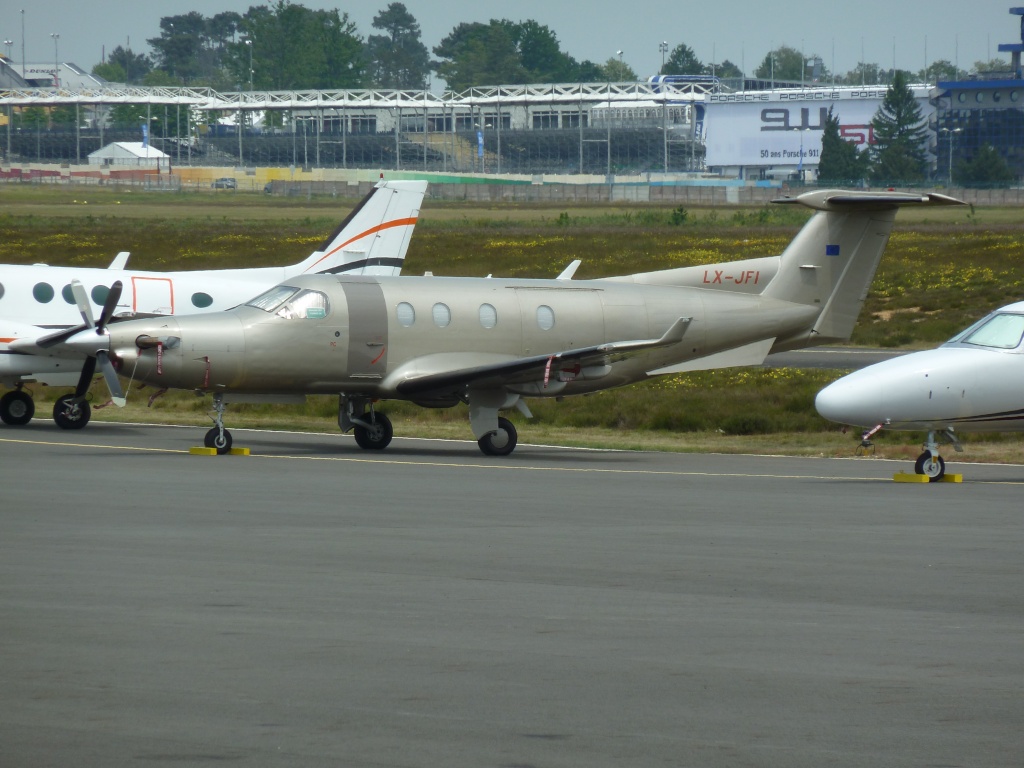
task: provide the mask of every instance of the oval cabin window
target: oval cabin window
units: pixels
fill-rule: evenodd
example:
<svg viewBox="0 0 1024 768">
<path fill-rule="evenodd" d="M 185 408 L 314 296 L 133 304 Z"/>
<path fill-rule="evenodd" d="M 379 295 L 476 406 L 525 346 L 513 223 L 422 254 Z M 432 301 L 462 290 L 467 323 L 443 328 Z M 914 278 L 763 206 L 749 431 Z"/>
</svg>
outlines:
<svg viewBox="0 0 1024 768">
<path fill-rule="evenodd" d="M 206 308 L 211 306 L 213 302 L 213 298 L 210 295 L 203 292 L 197 292 L 192 295 L 191 300 L 194 307 L 201 308 Z"/>
<path fill-rule="evenodd" d="M 55 293 L 53 287 L 46 283 L 38 283 L 33 288 L 33 296 L 39 303 L 49 303 L 54 297 Z"/>
<path fill-rule="evenodd" d="M 536 314 L 538 326 L 545 331 L 552 329 L 555 323 L 555 317 L 553 309 L 550 306 L 542 305 L 537 308 Z"/>
<path fill-rule="evenodd" d="M 412 326 L 415 321 L 415 310 L 413 306 L 407 302 L 400 302 L 396 308 L 396 316 L 400 325 L 407 328 Z"/>
<path fill-rule="evenodd" d="M 479 313 L 479 318 L 481 326 L 486 329 L 491 329 L 495 327 L 497 323 L 497 314 L 496 309 L 493 305 L 485 303 L 480 306 Z"/>
<path fill-rule="evenodd" d="M 451 322 L 451 313 L 449 307 L 441 302 L 434 305 L 432 310 L 433 320 L 436 326 L 440 328 L 446 328 Z"/>
</svg>

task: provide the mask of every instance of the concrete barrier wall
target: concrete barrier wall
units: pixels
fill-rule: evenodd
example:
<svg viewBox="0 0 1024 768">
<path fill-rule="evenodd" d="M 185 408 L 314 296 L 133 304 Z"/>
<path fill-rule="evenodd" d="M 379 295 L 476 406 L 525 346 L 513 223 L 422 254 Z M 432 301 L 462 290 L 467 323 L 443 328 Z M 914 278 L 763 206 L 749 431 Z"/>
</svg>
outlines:
<svg viewBox="0 0 1024 768">
<path fill-rule="evenodd" d="M 798 194 L 812 187 L 764 184 L 733 179 L 654 177 L 645 182 L 634 177 L 615 177 L 612 184 L 601 177 L 586 176 L 532 177 L 459 177 L 389 171 L 382 174 L 389 179 L 428 179 L 428 198 L 486 203 L 547 203 L 552 205 L 597 204 L 698 206 L 761 205 L 783 196 Z M 34 164 L 0 166 L 0 182 L 19 183 L 126 185 L 187 191 L 210 190 L 213 179 L 235 178 L 237 191 L 258 192 L 284 196 L 330 196 L 354 198 L 363 197 L 382 175 L 379 171 L 332 169 L 311 169 L 303 171 L 275 168 L 252 169 L 219 167 L 173 169 L 170 174 L 149 171 L 115 172 L 103 167 Z M 975 205 L 1016 206 L 1024 204 L 1024 189 L 975 189 L 924 187 L 906 191 L 944 193 Z"/>
</svg>

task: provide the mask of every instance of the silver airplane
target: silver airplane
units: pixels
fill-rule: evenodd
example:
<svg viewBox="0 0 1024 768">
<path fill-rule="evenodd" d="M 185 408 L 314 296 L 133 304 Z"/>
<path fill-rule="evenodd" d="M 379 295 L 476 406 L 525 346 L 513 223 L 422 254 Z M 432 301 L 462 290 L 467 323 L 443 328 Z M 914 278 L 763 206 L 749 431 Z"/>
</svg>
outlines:
<svg viewBox="0 0 1024 768">
<path fill-rule="evenodd" d="M 903 205 L 952 205 L 960 202 L 942 195 L 816 191 L 776 202 L 803 205 L 816 211 L 781 255 L 587 281 L 571 279 L 572 266 L 557 279 L 414 277 L 301 276 L 290 279 L 237 308 L 219 313 L 106 323 L 85 315 L 82 329 L 25 345 L 33 351 L 98 359 L 113 393 L 118 385 L 113 363 L 125 377 L 162 386 L 213 394 L 214 425 L 205 436 L 205 446 L 226 454 L 233 443 L 222 416 L 230 401 L 304 398 L 307 394 L 339 394 L 339 426 L 366 449 L 384 449 L 392 439 L 392 422 L 373 404 L 380 400 L 406 400 L 425 407 L 451 407 L 466 402 L 472 431 L 485 455 L 508 455 L 517 446 L 516 428 L 500 412 L 514 407 L 530 417 L 524 398 L 584 394 L 676 372 L 761 363 L 768 353 L 849 339 L 899 209 Z"/>
<path fill-rule="evenodd" d="M 1024 301 L 1000 308 L 936 349 L 913 353 L 868 366 L 838 380 L 821 391 L 816 398 L 816 409 L 825 418 L 838 423 L 870 428 L 861 438 L 865 446 L 879 430 L 927 431 L 923 452 L 915 461 L 915 474 L 927 476 L 934 483 L 945 476 L 945 462 L 940 454 L 939 439 L 952 444 L 957 451 L 963 450 L 957 433 L 1024 431 L 1024 397 L 1020 385 L 1024 368 Z"/>
</svg>

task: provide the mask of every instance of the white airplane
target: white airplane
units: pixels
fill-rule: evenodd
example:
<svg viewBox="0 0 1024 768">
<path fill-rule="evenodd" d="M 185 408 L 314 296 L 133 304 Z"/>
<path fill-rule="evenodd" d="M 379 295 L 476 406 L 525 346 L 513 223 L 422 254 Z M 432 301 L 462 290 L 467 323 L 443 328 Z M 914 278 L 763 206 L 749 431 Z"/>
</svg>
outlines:
<svg viewBox="0 0 1024 768">
<path fill-rule="evenodd" d="M 923 453 L 915 461 L 915 472 L 937 482 L 945 475 L 945 462 L 939 453 L 939 439 L 951 443 L 956 451 L 963 450 L 957 433 L 1024 431 L 1024 331 L 1024 301 L 1000 308 L 936 349 L 913 353 L 874 364 L 841 378 L 821 391 L 816 398 L 816 409 L 825 418 L 838 423 L 868 428 L 862 439 L 865 443 L 880 430 L 928 431 Z"/>
<path fill-rule="evenodd" d="M 849 339 L 900 206 L 959 204 L 941 195 L 817 191 L 777 202 L 800 203 L 816 212 L 781 255 L 715 265 L 672 269 L 597 280 L 571 280 L 572 265 L 557 279 L 312 276 L 292 278 L 235 309 L 219 313 L 106 323 L 107 308 L 97 322 L 83 310 L 83 326 L 15 347 L 35 354 L 87 358 L 100 367 L 115 398 L 120 390 L 114 367 L 135 381 L 213 394 L 214 426 L 206 435 L 205 447 L 228 453 L 232 441 L 222 419 L 229 401 L 301 399 L 308 394 L 339 394 L 339 426 L 353 431 L 359 447 L 382 450 L 392 440 L 391 422 L 373 406 L 376 400 L 406 400 L 428 408 L 468 404 L 471 429 L 485 455 L 508 455 L 517 443 L 516 429 L 499 411 L 515 407 L 530 416 L 522 397 L 557 397 L 598 391 L 669 373 L 761 363 L 768 353 Z M 117 301 L 114 285 L 107 306 Z"/>
<path fill-rule="evenodd" d="M 176 315 L 222 310 L 237 306 L 283 280 L 305 274 L 399 275 L 427 186 L 427 181 L 381 181 L 309 257 L 300 263 L 284 267 L 166 272 L 133 271 L 125 269 L 128 253 L 119 253 L 108 269 L 33 265 L 0 265 L 0 384 L 12 390 L 0 397 L 0 420 L 9 425 L 26 425 L 34 415 L 35 404 L 24 386 L 28 381 L 53 386 L 78 386 L 82 380 L 82 362 L 16 351 L 14 344 L 28 342 L 80 324 L 84 319 L 71 286 L 76 279 L 86 287 L 93 313 L 104 305 L 115 280 L 123 285 L 117 305 L 109 309 L 104 321 L 123 316 Z M 70 394 L 59 398 L 54 408 L 54 421 L 63 428 L 83 428 L 90 418 L 89 403 Z"/>
</svg>

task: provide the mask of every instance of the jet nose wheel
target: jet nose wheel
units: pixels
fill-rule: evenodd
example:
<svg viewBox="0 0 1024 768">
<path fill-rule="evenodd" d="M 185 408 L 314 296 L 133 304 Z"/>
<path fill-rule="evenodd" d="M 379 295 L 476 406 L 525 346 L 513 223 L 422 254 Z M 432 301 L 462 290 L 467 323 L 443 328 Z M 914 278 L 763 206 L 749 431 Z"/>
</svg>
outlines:
<svg viewBox="0 0 1024 768">
<path fill-rule="evenodd" d="M 81 400 L 74 394 L 67 394 L 58 398 L 54 405 L 53 416 L 55 423 L 62 429 L 83 429 L 91 418 L 91 407 L 87 401 Z"/>
<path fill-rule="evenodd" d="M 498 417 L 498 430 L 483 436 L 478 442 L 480 449 L 485 455 L 498 456 L 510 455 L 517 445 L 517 432 L 512 422 L 503 417 Z"/>
<path fill-rule="evenodd" d="M 930 482 L 937 482 L 944 476 L 945 470 L 944 460 L 938 455 L 926 451 L 919 456 L 915 463 L 915 472 L 920 475 L 924 475 L 928 477 Z"/>
<path fill-rule="evenodd" d="M 0 397 L 0 421 L 12 426 L 19 426 L 27 424 L 34 415 L 35 408 L 33 399 L 26 393 L 20 390 L 12 390 Z"/>
<path fill-rule="evenodd" d="M 232 445 L 232 438 L 230 433 L 227 429 L 222 430 L 217 427 L 212 427 L 206 434 L 204 438 L 204 447 L 216 449 L 218 455 L 224 455 L 230 452 Z"/>
</svg>

